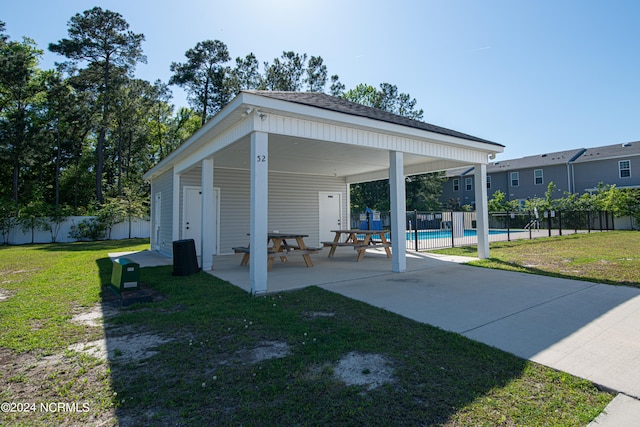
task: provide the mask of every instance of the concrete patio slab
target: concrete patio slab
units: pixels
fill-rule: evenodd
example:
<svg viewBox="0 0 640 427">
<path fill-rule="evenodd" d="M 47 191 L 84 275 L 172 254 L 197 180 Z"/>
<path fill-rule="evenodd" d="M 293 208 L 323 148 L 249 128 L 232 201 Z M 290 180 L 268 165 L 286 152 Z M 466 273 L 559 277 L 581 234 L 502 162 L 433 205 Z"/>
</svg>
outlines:
<svg viewBox="0 0 640 427">
<path fill-rule="evenodd" d="M 637 400 L 622 394 L 618 394 L 615 399 L 611 401 L 601 414 L 593 421 L 587 427 L 614 427 L 637 426 L 640 419 L 640 401 Z"/>
<path fill-rule="evenodd" d="M 350 248 L 340 248 L 332 258 L 328 258 L 328 251 L 321 251 L 317 254 L 312 255 L 313 267 L 306 267 L 301 256 L 291 256 L 287 262 L 276 261 L 268 275 L 268 293 L 293 290 L 315 285 L 320 285 L 353 281 L 374 281 L 381 276 L 399 274 L 391 272 L 391 259 L 388 259 L 383 249 L 369 250 L 362 261 L 356 262 L 357 252 Z M 214 257 L 214 269 L 208 272 L 219 278 L 230 282 L 250 293 L 250 287 L 249 266 L 239 266 L 242 257 L 241 253 L 233 255 L 223 255 Z M 412 271 L 429 267 L 431 258 L 420 254 L 407 254 L 407 270 Z"/>
<path fill-rule="evenodd" d="M 164 255 L 163 255 L 156 251 L 144 250 L 145 251 L 123 252 L 119 252 L 109 253 L 108 255 L 112 260 L 121 257 L 125 257 L 139 264 L 140 268 L 147 267 L 173 265 L 173 259 Z"/>
</svg>

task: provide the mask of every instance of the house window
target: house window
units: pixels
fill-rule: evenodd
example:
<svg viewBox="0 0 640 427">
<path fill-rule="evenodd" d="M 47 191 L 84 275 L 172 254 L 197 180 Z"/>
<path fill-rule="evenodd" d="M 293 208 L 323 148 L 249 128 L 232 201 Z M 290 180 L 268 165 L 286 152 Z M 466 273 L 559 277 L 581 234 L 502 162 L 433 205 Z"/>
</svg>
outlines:
<svg viewBox="0 0 640 427">
<path fill-rule="evenodd" d="M 459 191 L 460 185 L 460 180 L 458 179 L 453 179 L 453 190 L 455 191 Z"/>
<path fill-rule="evenodd" d="M 631 177 L 630 164 L 630 160 L 628 160 L 618 161 L 619 165 L 619 177 L 622 178 L 627 178 Z"/>
<path fill-rule="evenodd" d="M 491 189 L 491 176 L 487 175 L 486 180 L 486 187 L 487 189 Z"/>
<path fill-rule="evenodd" d="M 472 191 L 473 187 L 473 185 L 472 178 L 465 178 L 465 185 L 466 191 Z"/>
<path fill-rule="evenodd" d="M 534 184 L 537 185 L 542 185 L 543 183 L 543 170 L 541 169 L 535 169 L 534 172 Z"/>
<path fill-rule="evenodd" d="M 519 172 L 512 172 L 510 175 L 511 182 L 511 186 L 514 187 L 518 187 L 519 185 Z"/>
</svg>

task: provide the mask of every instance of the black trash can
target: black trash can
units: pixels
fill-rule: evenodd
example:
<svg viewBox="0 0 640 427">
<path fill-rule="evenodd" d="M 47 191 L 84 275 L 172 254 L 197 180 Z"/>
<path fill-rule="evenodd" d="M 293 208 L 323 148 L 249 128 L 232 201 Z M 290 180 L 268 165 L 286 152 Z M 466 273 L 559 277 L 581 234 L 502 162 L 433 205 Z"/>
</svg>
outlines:
<svg viewBox="0 0 640 427">
<path fill-rule="evenodd" d="M 173 241 L 173 276 L 184 276 L 199 272 L 200 270 L 197 259 L 194 239 L 187 239 L 183 240 Z"/>
</svg>

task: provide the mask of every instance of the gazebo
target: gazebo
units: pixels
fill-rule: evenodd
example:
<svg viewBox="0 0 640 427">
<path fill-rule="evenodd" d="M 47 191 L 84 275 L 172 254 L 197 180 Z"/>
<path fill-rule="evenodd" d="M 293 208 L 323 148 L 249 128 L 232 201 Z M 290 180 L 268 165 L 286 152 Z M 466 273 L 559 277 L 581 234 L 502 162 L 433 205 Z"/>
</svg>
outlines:
<svg viewBox="0 0 640 427">
<path fill-rule="evenodd" d="M 252 294 L 267 292 L 267 235 L 270 230 L 282 229 L 306 233 L 312 245 L 327 239 L 329 231 L 349 223 L 349 188 L 350 184 L 389 178 L 390 184 L 392 271 L 400 273 L 406 270 L 405 205 L 405 176 L 474 165 L 475 183 L 486 183 L 486 164 L 504 149 L 502 145 L 452 130 L 410 119 L 320 93 L 243 91 L 181 146 L 144 175 L 151 184 L 151 248 L 171 256 L 173 240 L 194 238 L 203 270 L 212 269 L 215 256 L 233 252 L 231 247 L 250 244 L 251 250 L 249 270 Z M 477 185 L 474 190 L 477 215 L 478 253 L 481 258 L 489 257 L 487 199 L 486 185 Z"/>
</svg>

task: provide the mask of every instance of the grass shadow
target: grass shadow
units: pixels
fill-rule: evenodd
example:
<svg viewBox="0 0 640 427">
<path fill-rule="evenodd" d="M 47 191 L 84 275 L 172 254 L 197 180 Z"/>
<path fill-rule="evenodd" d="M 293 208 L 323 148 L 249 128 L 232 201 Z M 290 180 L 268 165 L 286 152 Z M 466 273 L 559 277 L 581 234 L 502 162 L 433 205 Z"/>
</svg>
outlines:
<svg viewBox="0 0 640 427">
<path fill-rule="evenodd" d="M 126 246 L 127 247 L 141 245 L 149 245 L 149 238 L 131 238 L 133 239 L 113 240 L 106 240 L 83 242 L 54 243 L 21 245 L 23 246 L 31 246 L 39 250 L 55 252 L 104 252 L 117 251 Z"/>
</svg>

